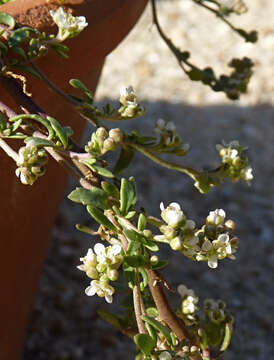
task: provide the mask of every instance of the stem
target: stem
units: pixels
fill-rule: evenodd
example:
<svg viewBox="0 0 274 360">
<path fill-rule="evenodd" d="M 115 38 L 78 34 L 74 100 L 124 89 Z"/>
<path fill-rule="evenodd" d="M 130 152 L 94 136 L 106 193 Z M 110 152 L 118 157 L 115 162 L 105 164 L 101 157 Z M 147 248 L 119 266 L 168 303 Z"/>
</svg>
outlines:
<svg viewBox="0 0 274 360">
<path fill-rule="evenodd" d="M 39 106 L 32 100 L 32 98 L 25 94 L 22 90 L 22 88 L 15 79 L 3 76 L 0 75 L 0 85 L 2 85 L 6 90 L 9 94 L 15 101 L 18 104 L 28 112 L 28 113 L 33 114 L 37 114 L 45 118 L 48 114 Z M 82 153 L 83 149 L 75 142 L 70 139 L 70 143 L 72 146 L 74 151 L 76 151 Z M 12 116 L 7 115 L 10 117 Z"/>
<path fill-rule="evenodd" d="M 78 101 L 74 99 L 59 88 L 34 64 L 32 62 L 31 65 L 35 71 L 39 73 L 40 77 L 45 81 L 49 88 L 60 96 L 64 99 L 71 105 L 73 106 L 74 110 L 76 110 L 79 115 L 89 122 L 92 123 L 93 126 L 97 127 L 97 124 L 96 119 L 91 119 L 90 117 L 83 115 L 85 114 L 78 110 L 81 106 Z"/>
<path fill-rule="evenodd" d="M 158 157 L 148 150 L 141 146 L 136 144 L 131 143 L 127 143 L 127 145 L 135 149 L 158 164 L 169 169 L 178 171 L 186 174 L 196 181 L 196 179 L 199 175 L 199 173 L 193 169 L 188 167 L 184 167 L 184 166 L 166 161 Z"/>
<path fill-rule="evenodd" d="M 180 341 L 184 339 L 188 339 L 193 342 L 193 337 L 189 333 L 184 325 L 174 313 L 165 295 L 162 287 L 156 272 L 150 269 L 147 269 L 149 280 L 149 287 L 155 303 L 157 308 L 159 312 L 160 319 L 165 322 L 176 335 Z"/>
<path fill-rule="evenodd" d="M 142 315 L 145 315 L 143 311 L 142 301 L 141 290 L 140 292 L 139 282 L 138 269 L 136 269 L 136 284 L 133 289 L 133 298 L 135 315 L 138 328 L 139 332 L 140 333 L 144 334 L 148 332 L 147 331 L 145 327 L 145 325 L 142 319 Z"/>
<path fill-rule="evenodd" d="M 12 158 L 15 162 L 18 162 L 19 158 L 18 154 L 0 137 L 0 147 L 5 151 L 8 156 Z"/>
</svg>

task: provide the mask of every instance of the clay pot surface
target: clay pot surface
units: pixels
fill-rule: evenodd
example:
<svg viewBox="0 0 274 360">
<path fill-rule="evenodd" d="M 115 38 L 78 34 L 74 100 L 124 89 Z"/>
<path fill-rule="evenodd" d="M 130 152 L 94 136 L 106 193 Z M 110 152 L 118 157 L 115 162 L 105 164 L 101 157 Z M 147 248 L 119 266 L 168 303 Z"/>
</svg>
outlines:
<svg viewBox="0 0 274 360">
<path fill-rule="evenodd" d="M 0 269 L 0 281 L 2 290 L 0 300 L 0 314 L 2 325 L 0 329 L 0 360 L 17 360 L 20 355 L 25 330 L 31 310 L 34 295 L 47 249 L 50 231 L 54 222 L 60 201 L 63 196 L 66 179 L 64 172 L 54 161 L 50 161 L 46 174 L 32 186 L 23 186 L 15 176 L 15 163 L 0 150 L 0 172 L 1 184 L 0 188 L 1 204 L 0 210 L 1 228 L 0 251 L 2 255 Z M 37 64 L 55 84 L 65 91 L 72 91 L 68 83 L 70 78 L 79 78 L 95 92 L 105 56 L 119 43 L 135 24 L 145 7 L 147 0 L 72 0 L 66 2 L 64 8 L 76 15 L 85 15 L 89 25 L 77 38 L 69 40 L 66 44 L 70 47 L 69 60 L 62 59 L 55 53 L 48 54 L 45 58 L 40 59 Z M 54 24 L 49 14 L 50 9 L 56 10 L 59 6 L 58 1 L 30 0 L 17 0 L 0 6 L 0 11 L 13 15 L 20 24 L 35 27 L 41 31 L 56 32 L 57 28 Z M 61 123 L 72 126 L 75 133 L 74 139 L 79 140 L 85 125 L 84 121 L 57 95 L 49 90 L 46 85 L 39 80 L 32 78 L 28 82 L 27 88 L 33 95 L 33 99 L 49 114 L 57 118 Z M 20 108 L 4 90 L 0 89 L 1 101 L 9 105 L 20 114 Z"/>
</svg>

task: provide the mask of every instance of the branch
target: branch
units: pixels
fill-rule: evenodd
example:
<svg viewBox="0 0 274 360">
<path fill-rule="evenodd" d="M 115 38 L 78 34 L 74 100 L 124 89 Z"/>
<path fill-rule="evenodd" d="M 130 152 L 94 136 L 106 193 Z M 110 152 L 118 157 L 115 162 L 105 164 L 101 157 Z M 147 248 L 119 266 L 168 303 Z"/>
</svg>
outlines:
<svg viewBox="0 0 274 360">
<path fill-rule="evenodd" d="M 16 162 L 18 162 L 19 158 L 18 154 L 0 137 L 0 147 L 4 150 L 6 154 L 10 157 Z"/>
<path fill-rule="evenodd" d="M 158 164 L 169 169 L 178 171 L 186 174 L 196 181 L 197 176 L 199 176 L 199 173 L 195 170 L 191 168 L 187 167 L 174 163 L 166 161 L 160 158 L 155 155 L 150 151 L 144 148 L 143 146 L 131 143 L 129 143 L 125 144 L 135 149 Z"/>
</svg>

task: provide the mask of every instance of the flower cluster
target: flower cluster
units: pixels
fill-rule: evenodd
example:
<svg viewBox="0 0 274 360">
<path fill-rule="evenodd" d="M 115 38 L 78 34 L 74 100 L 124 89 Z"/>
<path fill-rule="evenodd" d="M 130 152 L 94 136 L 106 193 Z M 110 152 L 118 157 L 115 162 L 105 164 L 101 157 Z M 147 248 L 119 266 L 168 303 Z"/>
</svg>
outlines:
<svg viewBox="0 0 274 360">
<path fill-rule="evenodd" d="M 50 15 L 52 16 L 53 20 L 58 27 L 59 29 L 56 39 L 62 42 L 68 38 L 71 38 L 77 36 L 88 24 L 85 17 L 83 16 L 76 16 L 76 17 L 70 14 L 65 12 L 62 7 L 59 7 L 57 11 L 50 10 Z"/>
<path fill-rule="evenodd" d="M 45 166 L 48 160 L 48 158 L 45 149 L 39 149 L 35 146 L 31 146 L 30 141 L 25 147 L 21 147 L 18 152 L 19 158 L 17 162 L 18 167 L 15 172 L 17 177 L 19 177 L 21 182 L 26 185 L 32 185 L 36 181 L 38 177 L 42 176 L 46 170 Z"/>
<path fill-rule="evenodd" d="M 233 141 L 227 144 L 224 141 L 223 144 L 216 144 L 216 148 L 219 152 L 223 164 L 224 170 L 229 179 L 234 182 L 241 180 L 243 180 L 247 182 L 251 182 L 253 178 L 252 172 L 252 168 L 248 164 L 248 158 L 243 156 L 243 153 L 246 149 L 241 146 L 238 141 Z"/>
<path fill-rule="evenodd" d="M 226 10 L 229 12 L 233 12 L 237 14 L 238 15 L 240 15 L 247 12 L 248 9 L 246 5 L 243 0 L 223 0 L 219 3 L 221 3 L 222 9 Z"/>
<path fill-rule="evenodd" d="M 227 315 L 226 310 L 225 312 L 226 305 L 223 301 L 219 300 L 216 301 L 212 299 L 206 299 L 203 304 L 203 311 L 208 319 L 212 322 L 217 324 L 222 322 L 226 319 Z"/>
<path fill-rule="evenodd" d="M 180 138 L 177 134 L 176 132 L 176 128 L 175 124 L 171 121 L 166 122 L 166 121 L 160 118 L 156 121 L 155 131 L 160 134 L 161 138 L 160 140 L 160 144 L 162 144 L 166 151 L 166 148 L 176 148 L 176 152 L 175 152 L 178 156 L 182 156 L 186 154 L 189 149 L 189 144 L 183 144 Z"/>
<path fill-rule="evenodd" d="M 194 292 L 192 289 L 188 289 L 185 285 L 181 284 L 180 284 L 177 289 L 178 292 L 182 298 L 181 310 L 183 314 L 187 315 L 195 313 L 195 312 L 197 309 L 196 303 L 197 304 L 199 300 L 200 299 L 196 296 L 195 296 Z"/>
<path fill-rule="evenodd" d="M 133 118 L 138 116 L 142 116 L 144 113 L 144 109 L 138 104 L 136 95 L 132 86 L 127 87 L 124 87 L 120 89 L 120 100 L 121 106 L 119 110 L 118 111 L 123 118 Z"/>
<path fill-rule="evenodd" d="M 109 151 L 113 151 L 117 149 L 117 144 L 121 143 L 123 139 L 123 132 L 118 128 L 112 129 L 109 131 L 102 127 L 101 127 L 96 130 L 97 131 L 92 133 L 91 140 L 89 141 L 85 147 L 85 151 L 91 154 L 96 155 L 102 155 L 108 152 Z"/>
<path fill-rule="evenodd" d="M 92 296 L 96 294 L 100 297 L 105 297 L 105 299 L 108 303 L 112 303 L 112 296 L 115 291 L 113 287 L 108 283 L 111 281 L 116 281 L 118 278 L 118 270 L 122 262 L 123 258 L 121 254 L 122 250 L 121 246 L 118 243 L 107 247 L 100 243 L 95 244 L 93 251 L 90 247 L 85 257 L 79 259 L 84 263 L 76 267 L 80 270 L 84 271 L 89 278 L 93 279 L 90 284 L 91 285 L 86 288 L 85 292 L 88 296 Z"/>
<path fill-rule="evenodd" d="M 225 210 L 219 209 L 210 212 L 205 225 L 200 229 L 196 229 L 195 221 L 187 220 L 185 215 L 181 209 L 180 205 L 176 203 L 171 203 L 168 207 L 164 207 L 163 203 L 161 203 L 160 207 L 162 211 L 161 216 L 167 225 L 160 226 L 160 230 L 163 235 L 158 235 L 154 237 L 154 240 L 168 243 L 173 250 L 182 252 L 186 256 L 195 261 L 207 261 L 210 268 L 216 268 L 218 265 L 218 260 L 226 258 L 235 259 L 234 253 L 237 251 L 238 239 L 230 237 L 230 233 L 234 230 L 235 226 L 234 222 L 230 220 L 225 221 Z"/>
</svg>

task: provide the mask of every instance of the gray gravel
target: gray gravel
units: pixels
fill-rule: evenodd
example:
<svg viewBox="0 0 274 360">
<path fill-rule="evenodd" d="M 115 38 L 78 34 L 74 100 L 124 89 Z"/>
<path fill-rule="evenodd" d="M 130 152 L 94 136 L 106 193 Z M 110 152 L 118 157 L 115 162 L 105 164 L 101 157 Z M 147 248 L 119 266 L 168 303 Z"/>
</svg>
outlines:
<svg viewBox="0 0 274 360">
<path fill-rule="evenodd" d="M 229 216 L 237 222 L 237 234 L 240 239 L 240 247 L 236 261 L 224 260 L 216 270 L 210 270 L 206 264 L 192 262 L 166 250 L 165 256 L 169 256 L 171 265 L 165 276 L 174 284 L 183 283 L 195 290 L 201 299 L 208 297 L 224 299 L 236 318 L 236 327 L 232 345 L 224 359 L 259 360 L 274 359 L 274 330 L 273 326 L 274 300 L 273 278 L 274 266 L 273 223 L 274 217 L 274 177 L 273 84 L 274 30 L 273 23 L 274 3 L 270 0 L 247 0 L 251 12 L 244 17 L 234 19 L 240 24 L 259 28 L 261 39 L 258 45 L 248 45 L 234 35 L 223 25 L 187 0 L 160 2 L 161 21 L 174 40 L 184 48 L 190 49 L 196 62 L 203 65 L 210 64 L 219 70 L 224 69 L 233 48 L 234 56 L 248 55 L 256 60 L 256 71 L 250 87 L 250 92 L 237 102 L 231 103 L 221 94 L 216 94 L 201 85 L 191 83 L 185 78 L 150 24 L 150 8 L 146 11 L 140 22 L 130 35 L 108 58 L 97 94 L 97 99 L 101 104 L 118 99 L 119 89 L 122 85 L 132 84 L 147 109 L 147 114 L 144 118 L 125 125 L 128 129 L 137 128 L 148 134 L 152 134 L 154 123 L 159 117 L 174 121 L 183 139 L 191 144 L 191 150 L 186 158 L 181 160 L 198 168 L 215 165 L 218 160 L 214 145 L 223 139 L 227 141 L 237 139 L 249 148 L 250 161 L 254 170 L 255 179 L 252 185 L 226 183 L 223 187 L 214 189 L 206 197 L 198 193 L 190 179 L 175 172 L 169 172 L 139 156 L 127 172 L 136 176 L 140 203 L 153 214 L 159 215 L 159 202 L 179 201 L 189 217 L 201 223 L 211 209 L 224 208 Z M 93 240 L 73 230 L 73 225 L 78 222 L 89 224 L 90 220 L 82 208 L 65 200 L 61 207 L 52 237 L 51 248 L 44 268 L 24 350 L 23 360 L 114 359 L 133 359 L 133 344 L 99 319 L 96 314 L 96 308 L 105 304 L 97 298 L 88 298 L 83 294 L 88 280 L 75 267 Z"/>
</svg>

